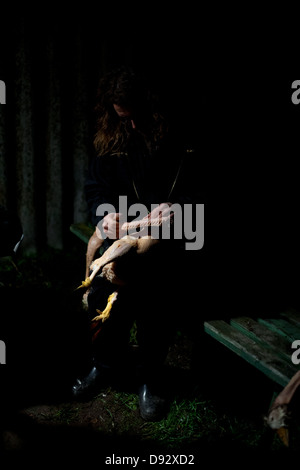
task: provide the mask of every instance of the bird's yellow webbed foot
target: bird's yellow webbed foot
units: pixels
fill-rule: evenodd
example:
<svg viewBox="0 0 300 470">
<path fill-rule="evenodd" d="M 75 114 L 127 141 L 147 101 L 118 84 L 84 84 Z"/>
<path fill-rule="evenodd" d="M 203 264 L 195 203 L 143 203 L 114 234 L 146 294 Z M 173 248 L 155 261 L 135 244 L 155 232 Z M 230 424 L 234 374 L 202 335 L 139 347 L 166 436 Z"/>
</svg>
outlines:
<svg viewBox="0 0 300 470">
<path fill-rule="evenodd" d="M 83 282 L 82 280 L 82 284 L 75 289 L 77 290 L 84 287 L 85 288 L 89 287 L 90 286 L 92 281 L 91 281 L 90 277 L 87 277 Z"/>
<path fill-rule="evenodd" d="M 113 303 L 114 303 L 117 297 L 117 292 L 113 292 L 108 298 L 108 301 L 106 306 L 103 312 L 97 309 L 95 310 L 100 314 L 98 315 L 91 320 L 93 321 L 98 321 L 102 320 L 102 322 L 103 322 L 109 318 Z"/>
</svg>

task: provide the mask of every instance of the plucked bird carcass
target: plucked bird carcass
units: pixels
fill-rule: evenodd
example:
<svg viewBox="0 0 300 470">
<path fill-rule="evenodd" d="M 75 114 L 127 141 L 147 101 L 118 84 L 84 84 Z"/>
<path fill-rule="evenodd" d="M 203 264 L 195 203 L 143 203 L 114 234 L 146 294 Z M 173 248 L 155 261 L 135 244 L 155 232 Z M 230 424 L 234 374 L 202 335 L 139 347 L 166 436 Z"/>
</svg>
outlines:
<svg viewBox="0 0 300 470">
<path fill-rule="evenodd" d="M 289 407 L 292 400 L 300 384 L 300 371 L 298 371 L 291 379 L 284 389 L 281 391 L 272 404 L 270 408 L 267 416 L 265 419 L 266 424 L 272 429 L 276 431 L 283 442 L 287 447 L 289 444 L 289 422 L 291 418 L 291 413 Z"/>
</svg>

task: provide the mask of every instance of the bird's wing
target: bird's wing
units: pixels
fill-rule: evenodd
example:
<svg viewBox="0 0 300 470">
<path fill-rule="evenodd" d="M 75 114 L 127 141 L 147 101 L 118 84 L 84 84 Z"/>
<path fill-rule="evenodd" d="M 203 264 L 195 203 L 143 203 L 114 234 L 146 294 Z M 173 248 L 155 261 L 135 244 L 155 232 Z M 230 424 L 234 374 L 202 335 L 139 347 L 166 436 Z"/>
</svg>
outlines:
<svg viewBox="0 0 300 470">
<path fill-rule="evenodd" d="M 144 237 L 138 238 L 128 235 L 120 239 L 115 241 L 104 253 L 101 257 L 94 260 L 90 267 L 92 272 L 90 276 L 85 279 L 79 287 L 89 287 L 92 281 L 98 272 L 106 265 L 120 258 L 132 250 L 136 250 L 136 254 L 142 254 L 149 250 L 152 245 L 157 243 L 159 241 L 150 237 Z"/>
<path fill-rule="evenodd" d="M 137 243 L 137 239 L 127 236 L 121 239 L 114 242 L 105 252 L 102 256 L 94 261 L 91 266 L 92 274 L 89 276 L 91 281 L 99 271 L 107 264 L 123 256 L 127 253 L 132 249 L 136 247 Z"/>
</svg>

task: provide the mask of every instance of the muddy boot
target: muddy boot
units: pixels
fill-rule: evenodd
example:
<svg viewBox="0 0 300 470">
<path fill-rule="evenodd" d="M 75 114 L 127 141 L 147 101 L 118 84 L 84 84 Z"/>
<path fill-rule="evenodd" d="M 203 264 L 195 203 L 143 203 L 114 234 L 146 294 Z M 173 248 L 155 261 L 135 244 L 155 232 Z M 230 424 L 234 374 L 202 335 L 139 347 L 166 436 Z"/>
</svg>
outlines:
<svg viewBox="0 0 300 470">
<path fill-rule="evenodd" d="M 143 419 L 147 421 L 158 421 L 163 418 L 167 411 L 167 404 L 166 399 L 159 396 L 146 384 L 144 384 L 139 387 L 139 400 L 140 414 Z"/>
<path fill-rule="evenodd" d="M 73 398 L 78 399 L 88 399 L 92 398 L 98 394 L 100 390 L 108 385 L 109 381 L 110 371 L 110 367 L 98 363 L 95 361 L 90 371 L 87 375 L 82 378 L 77 378 L 75 383 L 72 387 L 72 394 Z"/>
</svg>

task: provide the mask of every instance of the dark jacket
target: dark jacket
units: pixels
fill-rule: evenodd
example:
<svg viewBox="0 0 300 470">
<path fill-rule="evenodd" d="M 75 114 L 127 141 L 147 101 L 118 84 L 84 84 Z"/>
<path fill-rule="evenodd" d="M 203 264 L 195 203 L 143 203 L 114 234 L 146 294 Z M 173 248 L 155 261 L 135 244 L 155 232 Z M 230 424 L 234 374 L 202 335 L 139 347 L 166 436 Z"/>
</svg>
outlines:
<svg viewBox="0 0 300 470">
<path fill-rule="evenodd" d="M 119 213 L 119 196 L 126 195 L 128 199 L 128 207 L 135 203 L 142 203 L 151 211 L 151 205 L 167 202 L 184 204 L 195 202 L 201 185 L 199 181 L 195 164 L 196 155 L 176 140 L 164 142 L 161 146 L 150 152 L 138 134 L 131 142 L 125 153 L 111 154 L 94 158 L 91 162 L 88 177 L 85 188 L 91 223 L 96 226 L 103 216 L 96 216 L 97 207 L 101 204 L 106 203 L 112 204 Z"/>
</svg>

